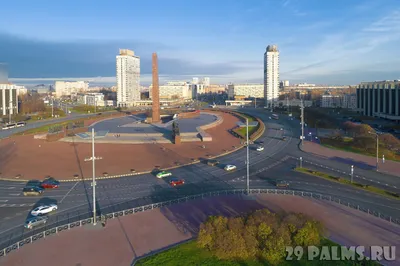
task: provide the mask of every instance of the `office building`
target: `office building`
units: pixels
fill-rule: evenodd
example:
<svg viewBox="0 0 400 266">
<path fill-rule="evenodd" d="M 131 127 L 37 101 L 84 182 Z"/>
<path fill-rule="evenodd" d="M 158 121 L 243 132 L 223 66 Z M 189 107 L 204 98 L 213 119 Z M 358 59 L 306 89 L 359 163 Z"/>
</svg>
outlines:
<svg viewBox="0 0 400 266">
<path fill-rule="evenodd" d="M 73 82 L 67 81 L 56 81 L 54 86 L 55 90 L 55 94 L 56 98 L 60 98 L 66 96 L 66 97 L 70 96 L 74 96 L 78 94 L 78 93 L 85 92 L 89 87 L 89 83 L 85 81 L 77 81 Z"/>
<path fill-rule="evenodd" d="M 0 116 L 5 116 L 10 114 L 13 115 L 18 114 L 18 95 L 20 95 L 20 89 L 22 92 L 25 88 L 23 86 L 19 86 L 12 84 L 6 84 L 2 83 L 4 84 L 0 84 Z"/>
<path fill-rule="evenodd" d="M 249 98 L 264 98 L 264 85 L 262 84 L 229 84 L 227 89 L 228 95 L 228 99 Z"/>
<path fill-rule="evenodd" d="M 351 109 L 356 109 L 357 107 L 357 98 L 356 94 L 345 94 L 344 96 L 343 94 L 342 108 Z"/>
<path fill-rule="evenodd" d="M 182 81 L 171 81 L 169 82 L 168 82 L 164 85 L 160 85 L 159 88 L 159 98 L 164 100 L 173 99 L 191 99 L 193 98 L 192 87 L 188 82 Z M 152 97 L 152 85 L 150 85 L 149 90 L 149 96 Z"/>
<path fill-rule="evenodd" d="M 384 118 L 389 120 L 393 120 L 399 123 L 400 121 L 400 80 L 394 80 L 392 81 L 384 81 L 366 82 L 362 82 L 358 87 L 356 91 L 357 99 L 357 108 L 363 115 Z"/>
<path fill-rule="evenodd" d="M 138 101 L 141 100 L 140 85 L 140 57 L 136 56 L 133 51 L 125 49 L 120 49 L 120 53 L 116 57 L 116 67 L 117 89 L 117 106 L 124 107 L 133 106 L 134 101 Z"/>
<path fill-rule="evenodd" d="M 279 53 L 278 49 L 276 45 L 268 45 L 264 54 L 264 91 L 265 105 L 272 108 L 276 103 L 278 99 L 279 95 Z"/>
</svg>

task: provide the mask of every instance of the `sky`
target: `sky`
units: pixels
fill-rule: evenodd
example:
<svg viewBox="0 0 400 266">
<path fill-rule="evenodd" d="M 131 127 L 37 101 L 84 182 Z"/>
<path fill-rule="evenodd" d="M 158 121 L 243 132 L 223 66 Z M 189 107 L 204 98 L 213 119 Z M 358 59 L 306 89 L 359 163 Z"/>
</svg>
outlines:
<svg viewBox="0 0 400 266">
<path fill-rule="evenodd" d="M 160 81 L 175 80 L 190 80 L 194 77 L 210 77 L 212 83 L 263 83 L 263 55 L 268 44 L 276 44 L 280 52 L 280 78 L 295 83 L 301 82 L 337 85 L 357 84 L 362 81 L 400 79 L 400 18 L 400 0 L 338 0 L 334 1 L 308 0 L 204 0 L 200 1 L 186 0 L 156 0 L 150 1 L 128 0 L 109 1 L 103 0 L 58 1 L 40 0 L 14 0 L 1 2 L 2 15 L 0 19 L 0 61 L 7 64 L 10 80 L 15 83 L 28 84 L 51 83 L 55 80 L 88 80 L 94 83 L 115 83 L 115 58 L 120 48 L 133 50 L 141 59 L 141 83 L 148 86 L 151 82 L 151 53 L 158 52 Z"/>
</svg>

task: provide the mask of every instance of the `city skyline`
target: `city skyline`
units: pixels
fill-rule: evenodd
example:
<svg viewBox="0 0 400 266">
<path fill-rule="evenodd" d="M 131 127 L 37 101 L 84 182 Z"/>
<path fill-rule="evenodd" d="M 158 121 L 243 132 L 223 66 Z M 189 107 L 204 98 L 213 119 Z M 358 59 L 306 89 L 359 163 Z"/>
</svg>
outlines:
<svg viewBox="0 0 400 266">
<path fill-rule="evenodd" d="M 156 3 L 135 3 L 135 17 L 131 13 L 131 4 L 127 2 L 123 10 L 108 2 L 96 7 L 96 15 L 92 15 L 90 4 L 73 1 L 62 4 L 47 1 L 33 4 L 27 1 L 23 5 L 11 2 L 3 3 L 4 10 L 17 10 L 24 19 L 11 24 L 6 22 L 12 20 L 13 12 L 7 12 L 0 20 L 0 61 L 8 64 L 10 80 L 14 82 L 32 83 L 34 79 L 92 79 L 101 76 L 104 83 L 115 84 L 115 56 L 119 48 L 132 49 L 141 59 L 141 79 L 145 85 L 151 84 L 151 53 L 157 51 L 159 56 L 160 74 L 160 83 L 166 80 L 189 80 L 195 76 L 208 76 L 216 83 L 263 83 L 263 53 L 270 42 L 277 44 L 281 53 L 281 79 L 296 83 L 305 82 L 321 84 L 356 84 L 362 81 L 400 79 L 399 54 L 395 45 L 400 37 L 399 3 L 389 0 L 383 5 L 376 1 L 329 2 L 305 1 L 240 1 L 227 5 L 228 1 L 189 3 L 171 0 L 168 5 L 158 2 L 158 12 L 151 9 Z M 41 16 L 42 4 L 46 9 L 46 16 Z M 267 16 L 261 16 L 269 10 L 275 10 Z M 231 17 L 223 14 L 236 14 Z"/>
</svg>

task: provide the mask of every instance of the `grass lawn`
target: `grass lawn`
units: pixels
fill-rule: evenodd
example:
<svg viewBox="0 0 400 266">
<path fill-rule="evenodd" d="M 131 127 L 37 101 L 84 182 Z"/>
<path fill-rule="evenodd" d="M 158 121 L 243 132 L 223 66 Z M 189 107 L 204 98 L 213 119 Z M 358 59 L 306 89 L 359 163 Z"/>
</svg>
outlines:
<svg viewBox="0 0 400 266">
<path fill-rule="evenodd" d="M 196 241 L 191 241 L 160 253 L 143 259 L 138 261 L 135 265 L 140 266 L 186 266 L 190 265 L 201 266 L 212 266 L 216 265 L 221 266 L 264 266 L 268 264 L 255 260 L 233 261 L 222 261 L 212 255 L 210 251 L 197 247 Z M 318 260 L 309 261 L 305 256 L 297 262 L 296 257 L 292 256 L 294 260 L 290 261 L 285 261 L 279 264 L 284 266 L 295 265 L 301 266 L 302 265 L 312 266 L 323 265 L 335 265 L 340 266 L 355 265 L 380 265 L 369 261 L 364 263 L 356 261 L 352 262 L 340 261 L 316 261 Z M 330 240 L 324 239 L 322 245 L 327 246 L 339 246 Z"/>
<path fill-rule="evenodd" d="M 350 180 L 339 177 L 333 176 L 329 174 L 313 170 L 314 169 L 303 168 L 297 167 L 299 168 L 295 168 L 295 171 L 300 172 L 311 175 L 326 179 L 333 182 L 349 185 L 354 187 L 360 189 L 377 194 L 394 199 L 400 200 L 400 195 L 396 193 L 368 185 L 364 185 L 360 183 L 354 182 L 352 184 Z"/>
<path fill-rule="evenodd" d="M 235 130 L 235 132 L 239 134 L 245 138 L 246 138 L 247 128 L 245 127 L 241 127 Z M 258 128 L 258 126 L 249 126 L 249 136 L 251 136 Z"/>
</svg>

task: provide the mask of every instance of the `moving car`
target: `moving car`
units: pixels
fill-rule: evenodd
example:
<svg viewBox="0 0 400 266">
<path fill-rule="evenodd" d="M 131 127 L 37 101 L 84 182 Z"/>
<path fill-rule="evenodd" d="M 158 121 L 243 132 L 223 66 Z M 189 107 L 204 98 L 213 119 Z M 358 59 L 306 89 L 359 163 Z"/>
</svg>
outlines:
<svg viewBox="0 0 400 266">
<path fill-rule="evenodd" d="M 238 168 L 234 165 L 226 165 L 224 168 L 224 170 L 229 171 L 237 170 L 235 169 Z"/>
<path fill-rule="evenodd" d="M 263 151 L 264 149 L 264 147 L 262 146 L 258 146 L 256 150 L 259 151 Z"/>
<path fill-rule="evenodd" d="M 31 215 L 35 216 L 39 216 L 47 214 L 58 209 L 58 206 L 55 204 L 48 204 L 50 205 L 45 205 L 39 206 L 34 209 L 31 211 Z"/>
<path fill-rule="evenodd" d="M 287 138 L 285 137 L 287 136 L 283 136 L 282 139 L 284 141 L 286 141 Z"/>
<path fill-rule="evenodd" d="M 172 173 L 171 172 L 163 171 L 161 172 L 160 172 L 155 176 L 158 178 L 162 178 L 170 176 L 172 176 Z"/>
<path fill-rule="evenodd" d="M 182 185 L 186 182 L 182 179 L 174 178 L 172 178 L 169 182 L 170 185 L 174 187 L 178 185 Z"/>
<path fill-rule="evenodd" d="M 40 217 L 34 217 L 27 220 L 26 221 L 24 225 L 25 228 L 29 229 L 33 229 L 33 228 L 38 226 L 43 225 L 47 222 L 48 217 L 47 216 L 44 216 Z"/>
<path fill-rule="evenodd" d="M 219 164 L 219 161 L 215 160 L 208 160 L 207 164 L 210 166 L 215 166 Z"/>
<path fill-rule="evenodd" d="M 277 180 L 276 183 L 276 187 L 281 188 L 285 188 L 289 187 L 289 183 L 287 181 L 281 180 Z"/>
<path fill-rule="evenodd" d="M 53 178 L 47 178 L 47 180 L 46 178 L 43 182 L 42 181 L 40 186 L 43 188 L 58 188 L 60 183 L 60 182 Z"/>
<path fill-rule="evenodd" d="M 26 187 L 24 188 L 23 189 L 23 195 L 26 196 L 37 196 L 41 195 L 44 191 L 44 189 L 40 187 Z"/>
</svg>

